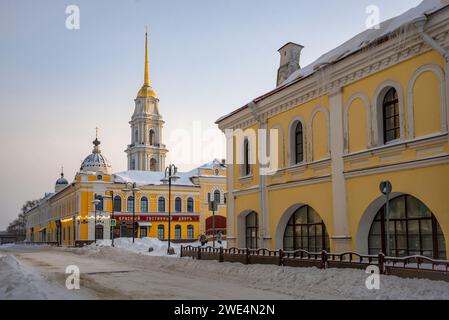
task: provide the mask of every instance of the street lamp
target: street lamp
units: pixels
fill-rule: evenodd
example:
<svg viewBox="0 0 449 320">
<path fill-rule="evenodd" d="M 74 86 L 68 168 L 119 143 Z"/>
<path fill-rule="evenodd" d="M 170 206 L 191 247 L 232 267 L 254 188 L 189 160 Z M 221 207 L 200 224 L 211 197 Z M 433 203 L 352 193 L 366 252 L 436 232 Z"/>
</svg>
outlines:
<svg viewBox="0 0 449 320">
<path fill-rule="evenodd" d="M 209 203 L 209 211 L 212 211 L 212 234 L 213 244 L 213 248 L 215 248 L 215 213 L 217 210 L 217 202 L 214 197 L 214 200 L 211 200 L 210 198 L 208 199 Z M 215 195 L 214 196 L 215 198 Z"/>
<path fill-rule="evenodd" d="M 92 204 L 94 204 L 95 208 L 94 225 L 94 241 L 96 244 L 97 236 L 96 230 L 97 214 L 98 206 L 101 202 L 101 199 L 100 201 L 95 193 L 94 197 L 94 201 L 93 199 Z"/>
<path fill-rule="evenodd" d="M 164 183 L 168 182 L 169 188 L 169 200 L 168 221 L 168 243 L 167 254 L 170 255 L 172 254 L 171 250 L 171 187 L 172 181 L 176 181 L 179 177 L 180 176 L 176 176 L 177 171 L 177 167 L 173 164 L 171 164 L 165 168 L 165 177 L 160 180 Z"/>
<path fill-rule="evenodd" d="M 126 183 L 126 189 L 121 190 L 126 193 L 131 192 L 132 192 L 133 196 L 133 216 L 132 223 L 133 221 L 132 228 L 132 238 L 133 244 L 135 241 L 135 216 L 136 198 L 136 192 L 141 191 L 139 190 L 141 189 L 137 188 L 137 184 L 135 182 L 133 183 Z"/>
<path fill-rule="evenodd" d="M 385 195 L 386 207 L 386 225 L 387 223 L 386 230 L 386 255 L 389 256 L 390 254 L 390 232 L 389 234 L 390 206 L 389 202 L 391 191 L 392 193 L 392 186 L 391 182 L 387 180 L 388 181 L 382 181 L 380 184 L 379 188 L 381 192 L 381 193 Z"/>
<path fill-rule="evenodd" d="M 111 246 L 114 247 L 114 236 L 115 224 L 113 227 L 112 222 L 114 219 L 114 193 L 111 189 L 111 191 L 109 191 L 110 196 L 103 196 L 103 198 L 107 199 L 111 199 L 111 216 L 110 221 L 111 239 Z"/>
</svg>

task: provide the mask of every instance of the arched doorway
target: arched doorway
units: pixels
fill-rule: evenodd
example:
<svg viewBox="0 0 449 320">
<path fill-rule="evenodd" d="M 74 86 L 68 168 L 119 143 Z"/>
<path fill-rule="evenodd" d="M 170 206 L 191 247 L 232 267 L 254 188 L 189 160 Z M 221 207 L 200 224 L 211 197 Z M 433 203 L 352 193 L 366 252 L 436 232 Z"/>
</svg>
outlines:
<svg viewBox="0 0 449 320">
<path fill-rule="evenodd" d="M 104 239 L 104 226 L 100 224 L 97 224 L 95 227 L 95 239 L 101 240 Z"/>
<path fill-rule="evenodd" d="M 427 206 L 418 199 L 410 195 L 401 195 L 394 198 L 390 201 L 389 238 L 391 256 L 400 256 L 421 255 L 436 259 L 446 259 L 446 251 L 444 234 L 436 218 Z M 368 254 L 376 254 L 382 252 L 386 253 L 387 225 L 386 208 L 385 203 L 377 212 L 375 217 L 371 225 L 368 237 Z"/>
<path fill-rule="evenodd" d="M 330 251 L 329 238 L 325 225 L 322 219 L 314 209 L 307 205 L 305 205 L 296 209 L 291 215 L 286 225 L 283 237 L 283 248 L 285 251 L 304 250 L 311 252 L 319 252 L 323 250 Z"/>
</svg>

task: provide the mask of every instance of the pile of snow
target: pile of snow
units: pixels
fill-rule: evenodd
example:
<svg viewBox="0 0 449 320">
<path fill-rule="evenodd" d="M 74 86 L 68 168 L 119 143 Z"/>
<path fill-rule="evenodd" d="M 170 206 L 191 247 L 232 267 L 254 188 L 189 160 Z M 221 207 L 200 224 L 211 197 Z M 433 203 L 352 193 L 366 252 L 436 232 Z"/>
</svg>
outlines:
<svg viewBox="0 0 449 320">
<path fill-rule="evenodd" d="M 135 253 L 152 256 L 158 256 L 179 257 L 181 245 L 184 246 L 192 245 L 193 246 L 200 246 L 199 242 L 186 243 L 180 244 L 172 242 L 170 246 L 174 248 L 176 255 L 167 255 L 168 241 L 162 241 L 156 238 L 136 238 L 134 243 L 132 242 L 132 238 L 118 238 L 114 240 L 114 247 L 120 249 L 126 250 Z M 85 250 L 93 249 L 95 252 L 95 248 L 107 247 L 111 247 L 111 240 L 97 240 L 97 242 L 87 246 Z M 226 243 L 224 240 L 220 246 L 226 247 Z M 220 245 L 216 241 L 216 247 L 218 248 Z M 153 248 L 153 251 L 149 252 L 149 248 Z M 207 245 L 213 245 L 210 241 Z"/>
<path fill-rule="evenodd" d="M 94 258 L 102 258 L 119 263 L 124 263 L 136 268 L 151 271 L 164 271 L 172 275 L 182 274 L 189 278 L 197 278 L 200 283 L 206 282 L 210 279 L 221 281 L 225 283 L 244 284 L 245 287 L 290 295 L 293 299 L 342 299 L 395 300 L 410 299 L 414 300 L 433 299 L 442 299 L 449 300 L 449 283 L 420 279 L 405 279 L 394 276 L 380 276 L 380 290 L 367 290 L 366 283 L 368 275 L 364 270 L 350 269 L 327 269 L 283 267 L 271 265 L 245 265 L 238 263 L 220 263 L 216 261 L 194 260 L 190 258 L 172 259 L 162 256 L 158 257 L 136 254 L 132 252 L 108 247 L 97 248 L 97 252 L 86 251 L 81 254 L 90 254 Z"/>
<path fill-rule="evenodd" d="M 71 299 L 78 298 L 74 293 L 56 284 L 51 283 L 38 272 L 31 268 L 21 265 L 14 256 L 10 255 L 5 256 L 0 256 L 0 300 L 6 300 L 55 299 Z"/>
</svg>

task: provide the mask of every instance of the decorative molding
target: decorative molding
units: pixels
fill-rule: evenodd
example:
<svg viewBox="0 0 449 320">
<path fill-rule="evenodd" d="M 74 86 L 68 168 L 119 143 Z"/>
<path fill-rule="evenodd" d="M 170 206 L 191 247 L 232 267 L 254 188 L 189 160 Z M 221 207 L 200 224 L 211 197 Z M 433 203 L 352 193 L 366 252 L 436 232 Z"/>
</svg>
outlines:
<svg viewBox="0 0 449 320">
<path fill-rule="evenodd" d="M 440 112 L 441 128 L 441 132 L 446 132 L 448 128 L 446 113 L 446 107 L 447 103 L 446 98 L 446 85 L 445 74 L 443 70 L 439 65 L 435 64 L 426 64 L 417 69 L 413 74 L 409 81 L 408 86 L 408 103 L 407 107 L 408 115 L 409 138 L 415 138 L 414 117 L 414 87 L 415 83 L 419 76 L 426 72 L 431 72 L 435 74 L 438 78 L 440 83 Z"/>
<path fill-rule="evenodd" d="M 329 175 L 301 180 L 299 180 L 289 181 L 285 183 L 275 184 L 270 185 L 267 187 L 268 191 L 271 191 L 285 189 L 301 186 L 309 185 L 314 184 L 326 182 L 331 182 L 331 176 L 329 173 Z"/>
<path fill-rule="evenodd" d="M 322 106 L 318 106 L 313 109 L 313 110 L 310 117 L 308 129 L 309 132 L 308 137 L 308 156 L 307 158 L 309 162 L 316 161 L 313 157 L 313 122 L 316 115 L 320 112 L 324 113 L 325 117 L 327 134 L 327 157 L 330 157 L 330 134 L 329 111 L 326 107 Z"/>
<path fill-rule="evenodd" d="M 368 142 L 367 148 L 373 147 L 372 140 L 372 134 L 371 109 L 372 111 L 371 103 L 369 97 L 365 93 L 361 92 L 357 92 L 350 97 L 346 103 L 344 110 L 343 120 L 344 140 L 344 153 L 347 154 L 349 153 L 349 109 L 354 101 L 358 99 L 362 100 L 364 104 L 366 117 L 367 144 Z"/>
<path fill-rule="evenodd" d="M 390 172 L 395 172 L 410 169 L 414 169 L 444 164 L 449 164 L 449 154 L 439 155 L 423 159 L 419 159 L 395 164 L 387 164 L 369 168 L 350 171 L 344 172 L 344 176 L 348 179 L 350 178 L 359 177 L 377 174 L 382 174 Z"/>
</svg>

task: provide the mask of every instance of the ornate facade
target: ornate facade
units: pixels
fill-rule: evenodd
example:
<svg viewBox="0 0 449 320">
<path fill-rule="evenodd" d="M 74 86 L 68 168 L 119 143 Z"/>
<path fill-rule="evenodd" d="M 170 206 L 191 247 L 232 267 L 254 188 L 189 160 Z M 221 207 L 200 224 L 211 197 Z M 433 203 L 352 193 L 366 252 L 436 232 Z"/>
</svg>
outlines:
<svg viewBox="0 0 449 320">
<path fill-rule="evenodd" d="M 297 60 L 302 47 L 291 43 L 279 50 L 292 52 L 281 59 L 277 88 L 218 120 L 219 127 L 227 133 L 228 242 L 230 246 L 247 247 L 262 247 L 287 250 L 302 249 L 313 251 L 330 250 L 335 252 L 354 251 L 364 254 L 386 252 L 386 228 L 390 231 L 390 254 L 398 256 L 418 254 L 436 258 L 447 258 L 449 245 L 449 140 L 448 136 L 449 12 L 449 1 L 433 1 L 426 1 L 402 15 L 381 24 L 380 29 L 367 30 L 326 54 L 307 67 L 301 69 Z M 386 224 L 385 199 L 379 190 L 379 183 L 388 179 L 392 184 L 390 224 Z M 268 150 L 274 161 L 264 166 L 257 151 L 260 145 L 272 145 L 276 143 L 278 148 Z M 259 129 L 273 130 L 266 136 L 256 134 Z M 239 128 L 242 137 L 235 136 Z M 295 61 L 285 61 L 289 57 Z"/>
</svg>

